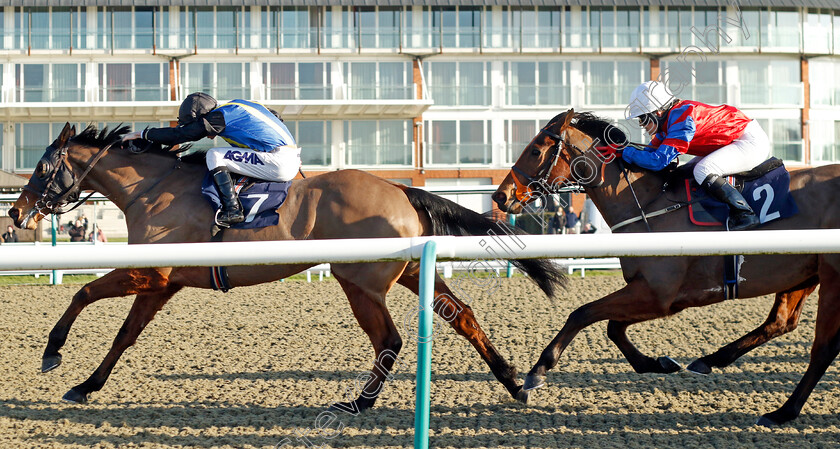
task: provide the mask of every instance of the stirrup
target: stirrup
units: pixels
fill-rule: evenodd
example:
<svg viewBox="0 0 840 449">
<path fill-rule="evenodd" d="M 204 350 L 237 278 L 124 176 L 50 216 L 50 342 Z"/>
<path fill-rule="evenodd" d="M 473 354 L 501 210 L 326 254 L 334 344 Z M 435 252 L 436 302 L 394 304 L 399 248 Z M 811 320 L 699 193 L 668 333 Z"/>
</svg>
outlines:
<svg viewBox="0 0 840 449">
<path fill-rule="evenodd" d="M 219 216 L 222 211 L 222 209 L 218 209 L 215 214 L 214 217 L 214 223 L 221 228 L 230 228 L 231 225 L 236 223 L 231 223 L 223 222 L 219 220 Z"/>
</svg>

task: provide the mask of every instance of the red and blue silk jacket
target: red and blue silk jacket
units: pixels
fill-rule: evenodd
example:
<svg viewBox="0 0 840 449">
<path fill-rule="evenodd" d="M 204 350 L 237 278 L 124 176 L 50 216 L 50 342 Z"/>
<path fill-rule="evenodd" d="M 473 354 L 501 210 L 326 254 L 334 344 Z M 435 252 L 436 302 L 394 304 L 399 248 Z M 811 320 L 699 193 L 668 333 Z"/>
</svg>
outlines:
<svg viewBox="0 0 840 449">
<path fill-rule="evenodd" d="M 644 151 L 629 147 L 623 150 L 622 159 L 646 169 L 657 171 L 663 169 L 680 154 L 688 154 L 698 156 L 704 156 L 730 143 L 742 135 L 744 130 L 751 120 L 735 107 L 727 105 L 714 106 L 694 101 L 684 100 L 678 102 L 671 108 L 661 131 L 655 134 Z"/>
</svg>

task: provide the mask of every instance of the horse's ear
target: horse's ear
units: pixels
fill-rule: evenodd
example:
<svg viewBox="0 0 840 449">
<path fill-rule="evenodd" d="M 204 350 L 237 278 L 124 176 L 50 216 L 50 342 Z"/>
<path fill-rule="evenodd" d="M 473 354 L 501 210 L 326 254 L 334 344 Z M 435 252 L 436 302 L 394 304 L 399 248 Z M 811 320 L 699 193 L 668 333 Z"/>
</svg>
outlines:
<svg viewBox="0 0 840 449">
<path fill-rule="evenodd" d="M 562 130 L 569 126 L 570 126 L 571 121 L 573 118 L 575 113 L 573 108 L 572 108 L 567 111 L 564 119 L 564 123 L 562 124 L 561 129 Z"/>
<path fill-rule="evenodd" d="M 68 140 L 76 135 L 76 131 L 75 126 L 71 126 L 69 122 L 67 122 L 64 127 L 59 136 L 57 140 L 58 148 L 65 146 Z"/>
</svg>

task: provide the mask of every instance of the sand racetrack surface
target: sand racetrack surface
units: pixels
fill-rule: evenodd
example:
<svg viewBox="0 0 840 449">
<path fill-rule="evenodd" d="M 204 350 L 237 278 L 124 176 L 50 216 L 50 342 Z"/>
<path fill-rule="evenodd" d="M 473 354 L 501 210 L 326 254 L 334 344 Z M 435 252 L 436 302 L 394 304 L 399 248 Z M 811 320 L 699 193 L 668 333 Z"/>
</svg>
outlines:
<svg viewBox="0 0 840 449">
<path fill-rule="evenodd" d="M 83 406 L 62 403 L 60 397 L 71 387 L 85 380 L 102 360 L 131 305 L 132 298 L 106 299 L 89 307 L 77 320 L 62 351 L 64 364 L 48 374 L 38 372 L 48 333 L 79 286 L 0 286 L 0 368 L 4 385 L 0 392 L 0 448 L 52 447 L 59 448 L 165 447 L 234 448 L 274 447 L 289 437 L 289 448 L 310 445 L 384 448 L 413 446 L 416 344 L 402 324 L 416 306 L 417 297 L 398 285 L 389 296 L 389 305 L 404 342 L 399 364 L 374 409 L 357 416 L 338 412 L 331 427 L 343 426 L 341 434 L 328 438 L 311 429 L 328 404 L 344 399 L 357 377 L 372 367 L 373 351 L 366 336 L 357 325 L 338 283 L 331 279 L 323 282 L 292 281 L 235 289 L 226 294 L 189 288 L 176 295 L 120 360 L 105 387 Z M 430 446 L 465 448 L 494 447 L 837 447 L 840 443 L 840 362 L 835 360 L 794 423 L 775 429 L 753 426 L 758 415 L 774 410 L 784 402 L 805 371 L 814 330 L 817 296 L 809 297 L 798 329 L 749 353 L 729 367 L 704 378 L 684 371 L 669 375 L 635 373 L 606 335 L 606 323 L 599 323 L 580 333 L 547 377 L 547 386 L 535 392 L 528 406 L 512 401 L 471 346 L 446 326 L 434 341 Z M 573 309 L 625 285 L 619 275 L 575 276 L 560 300 L 547 300 L 526 278 L 498 279 L 498 283 L 468 287 L 477 318 L 493 342 L 520 370 L 520 381 Z M 653 356 L 669 355 L 684 365 L 750 331 L 765 319 L 773 300 L 769 296 L 689 310 L 671 318 L 631 326 L 629 336 L 643 352 Z"/>
</svg>

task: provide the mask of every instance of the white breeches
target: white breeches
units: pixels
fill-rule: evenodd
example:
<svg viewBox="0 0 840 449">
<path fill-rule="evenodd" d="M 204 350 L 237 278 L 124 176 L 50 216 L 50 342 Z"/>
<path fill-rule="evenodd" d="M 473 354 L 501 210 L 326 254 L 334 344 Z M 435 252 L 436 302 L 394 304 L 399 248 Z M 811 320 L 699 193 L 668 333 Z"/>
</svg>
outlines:
<svg viewBox="0 0 840 449">
<path fill-rule="evenodd" d="M 693 170 L 694 177 L 698 184 L 702 185 L 703 181 L 711 174 L 722 176 L 751 170 L 766 160 L 770 157 L 770 145 L 768 137 L 757 121 L 753 120 L 747 125 L 742 135 L 731 143 L 699 159 Z"/>
<path fill-rule="evenodd" d="M 300 148 L 295 146 L 281 146 L 269 152 L 261 152 L 246 148 L 228 147 L 219 147 L 209 149 L 206 154 L 207 167 L 211 171 L 216 168 L 223 167 L 227 168 L 230 172 L 244 175 L 254 178 L 269 181 L 288 181 L 294 178 L 301 167 Z"/>
</svg>

